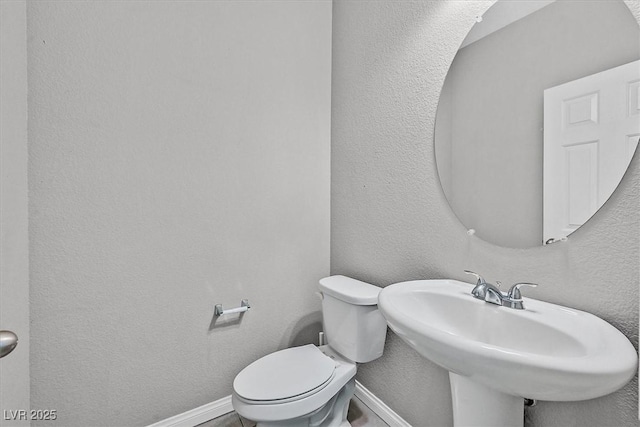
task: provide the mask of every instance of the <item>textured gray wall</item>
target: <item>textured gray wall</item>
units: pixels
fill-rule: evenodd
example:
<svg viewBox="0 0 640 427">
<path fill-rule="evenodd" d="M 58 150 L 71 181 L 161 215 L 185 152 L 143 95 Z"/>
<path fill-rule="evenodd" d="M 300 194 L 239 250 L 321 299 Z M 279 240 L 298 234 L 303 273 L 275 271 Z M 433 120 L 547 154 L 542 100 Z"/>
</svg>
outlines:
<svg viewBox="0 0 640 427">
<path fill-rule="evenodd" d="M 445 152 L 446 140 L 438 135 L 436 147 L 438 170 L 442 181 L 451 183 L 451 189 L 444 191 L 454 211 L 466 227 L 476 229 L 478 237 L 501 246 L 520 248 L 542 245 L 543 156 L 543 91 L 548 88 L 640 59 L 640 28 L 622 0 L 602 2 L 560 0 L 460 50 L 456 56 L 445 81 L 453 100 L 440 99 L 444 109 L 438 111 L 436 126 L 438 134 L 449 122 L 453 153 L 449 160 Z M 452 117 L 439 113 L 451 110 Z"/>
<path fill-rule="evenodd" d="M 35 1 L 28 4 L 29 161 L 31 280 L 31 351 L 32 408 L 57 410 L 59 420 L 45 425 L 84 426 L 146 425 L 229 395 L 234 375 L 253 360 L 277 349 L 317 339 L 320 318 L 317 280 L 329 272 L 329 213 L 331 2 L 164 2 L 87 2 Z M 241 298 L 249 298 L 252 308 L 239 325 L 223 319 L 212 325 L 214 304 L 238 306 Z"/>
<path fill-rule="evenodd" d="M 440 187 L 434 160 L 433 140 L 435 115 L 441 88 L 449 66 L 459 46 L 475 20 L 492 2 L 461 2 L 440 0 L 419 2 L 336 1 L 333 12 L 331 269 L 333 274 L 345 274 L 380 286 L 411 279 L 451 278 L 470 281 L 462 272 L 465 267 L 482 273 L 490 280 L 501 280 L 507 284 L 520 280 L 541 283 L 528 296 L 588 311 L 602 317 L 624 332 L 637 347 L 638 339 L 638 313 L 640 205 L 640 159 L 637 153 L 617 192 L 601 210 L 567 242 L 529 249 L 506 249 L 469 236 L 450 209 Z M 414 426 L 443 426 L 452 424 L 449 383 L 446 371 L 425 360 L 390 332 L 384 355 L 378 360 L 359 367 L 358 379 Z M 637 379 L 628 386 L 609 396 L 589 401 L 569 403 L 542 402 L 528 412 L 529 426 L 636 426 L 638 402 Z M 629 2 L 636 20 L 640 20 L 640 4 Z"/>
</svg>

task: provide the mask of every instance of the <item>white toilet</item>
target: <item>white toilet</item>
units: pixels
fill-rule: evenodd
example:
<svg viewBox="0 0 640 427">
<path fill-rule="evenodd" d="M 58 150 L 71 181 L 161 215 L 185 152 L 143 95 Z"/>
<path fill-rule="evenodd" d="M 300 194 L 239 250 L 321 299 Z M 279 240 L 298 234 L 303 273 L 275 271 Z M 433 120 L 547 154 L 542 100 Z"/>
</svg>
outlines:
<svg viewBox="0 0 640 427">
<path fill-rule="evenodd" d="M 257 422 L 259 426 L 283 426 L 344 427 L 350 425 L 346 420 L 349 403 L 355 388 L 356 363 L 370 362 L 382 355 L 386 333 L 386 322 L 377 307 L 379 287 L 343 276 L 332 276 L 320 280 L 319 287 L 323 297 L 322 304 L 324 333 L 327 344 L 319 347 L 308 345 L 281 350 L 265 356 L 246 367 L 236 377 L 233 384 L 232 405 L 241 416 Z"/>
</svg>

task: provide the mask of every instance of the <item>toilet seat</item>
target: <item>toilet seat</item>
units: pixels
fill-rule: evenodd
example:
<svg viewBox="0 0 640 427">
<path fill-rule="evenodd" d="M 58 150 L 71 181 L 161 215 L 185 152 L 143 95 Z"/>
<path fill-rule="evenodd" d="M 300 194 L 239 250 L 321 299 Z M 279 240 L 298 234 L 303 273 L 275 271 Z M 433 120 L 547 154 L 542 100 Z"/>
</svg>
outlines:
<svg viewBox="0 0 640 427">
<path fill-rule="evenodd" d="M 336 362 L 313 345 L 299 346 L 275 352 L 261 358 L 249 365 L 236 376 L 233 385 L 234 392 L 241 399 L 254 404 L 263 404 L 284 403 L 301 399 L 318 392 L 328 385 L 335 376 Z"/>
</svg>

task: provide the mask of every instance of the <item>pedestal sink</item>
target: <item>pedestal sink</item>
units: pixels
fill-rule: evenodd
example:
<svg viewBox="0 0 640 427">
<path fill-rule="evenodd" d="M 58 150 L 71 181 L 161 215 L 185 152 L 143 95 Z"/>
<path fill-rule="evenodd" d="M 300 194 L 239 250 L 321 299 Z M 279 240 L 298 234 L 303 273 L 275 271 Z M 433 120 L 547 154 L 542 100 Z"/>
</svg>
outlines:
<svg viewBox="0 0 640 427">
<path fill-rule="evenodd" d="M 525 309 L 518 310 L 487 303 L 472 297 L 470 284 L 453 280 L 420 280 L 394 284 L 383 289 L 379 296 L 379 306 L 391 329 L 403 340 L 422 355 L 450 372 L 455 426 L 523 426 L 523 398 L 560 401 L 584 400 L 602 396 L 622 388 L 634 375 L 637 368 L 637 355 L 633 346 L 623 334 L 604 320 L 585 312 L 523 297 Z"/>
</svg>

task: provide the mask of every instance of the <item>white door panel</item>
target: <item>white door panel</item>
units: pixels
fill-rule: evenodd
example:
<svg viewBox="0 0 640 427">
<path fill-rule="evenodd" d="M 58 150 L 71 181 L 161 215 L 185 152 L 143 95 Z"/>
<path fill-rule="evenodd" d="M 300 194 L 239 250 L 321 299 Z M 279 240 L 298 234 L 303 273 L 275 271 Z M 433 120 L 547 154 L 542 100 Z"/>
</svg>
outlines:
<svg viewBox="0 0 640 427">
<path fill-rule="evenodd" d="M 559 239 L 568 235 L 590 218 L 612 194 L 625 172 L 638 144 L 640 133 L 640 60 L 548 89 L 544 93 L 544 122 L 543 243 L 550 239 Z"/>
<path fill-rule="evenodd" d="M 12 330 L 18 337 L 18 345 L 12 352 L 0 359 L 0 427 L 30 425 L 29 376 L 29 318 L 27 176 L 27 85 L 26 30 L 26 1 L 0 1 L 0 230 L 1 234 L 0 257 L 0 330 Z"/>
</svg>

